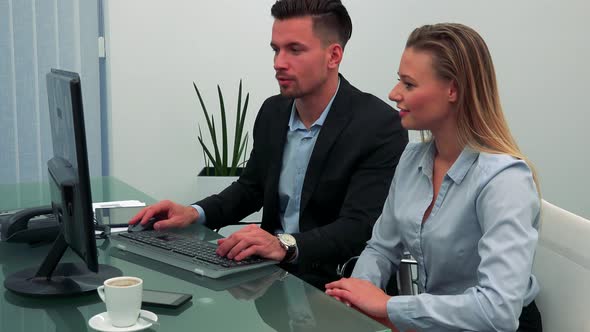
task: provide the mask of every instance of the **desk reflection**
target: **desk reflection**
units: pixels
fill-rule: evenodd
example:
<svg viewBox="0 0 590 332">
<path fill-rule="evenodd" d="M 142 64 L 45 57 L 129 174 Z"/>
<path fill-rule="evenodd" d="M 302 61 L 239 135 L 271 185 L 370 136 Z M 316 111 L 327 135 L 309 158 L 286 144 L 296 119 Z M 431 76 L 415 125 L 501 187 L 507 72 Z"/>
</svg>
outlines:
<svg viewBox="0 0 590 332">
<path fill-rule="evenodd" d="M 227 290 L 234 298 L 244 301 L 254 301 L 257 312 L 265 323 L 278 332 L 327 331 L 363 331 L 367 329 L 367 322 L 373 320 L 368 317 L 364 316 L 365 319 L 358 320 L 358 312 L 350 308 L 319 291 L 314 287 L 297 278 L 289 275 L 281 269 L 269 275 L 240 285 Z M 353 315 L 357 319 L 350 319 Z"/>
</svg>

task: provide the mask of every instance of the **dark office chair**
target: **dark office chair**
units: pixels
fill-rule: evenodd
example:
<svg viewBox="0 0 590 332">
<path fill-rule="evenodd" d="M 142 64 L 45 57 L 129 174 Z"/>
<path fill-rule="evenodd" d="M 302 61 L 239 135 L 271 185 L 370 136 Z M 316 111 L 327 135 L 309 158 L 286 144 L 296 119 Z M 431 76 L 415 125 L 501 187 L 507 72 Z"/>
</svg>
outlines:
<svg viewBox="0 0 590 332">
<path fill-rule="evenodd" d="M 422 292 L 420 288 L 419 283 L 417 264 L 415 260 L 409 253 L 405 253 L 403 257 L 398 271 L 395 278 L 391 278 L 387 285 L 385 290 L 387 294 L 394 295 L 415 295 Z M 336 273 L 340 277 L 350 277 L 359 256 L 353 256 L 344 263 L 338 265 Z"/>
</svg>

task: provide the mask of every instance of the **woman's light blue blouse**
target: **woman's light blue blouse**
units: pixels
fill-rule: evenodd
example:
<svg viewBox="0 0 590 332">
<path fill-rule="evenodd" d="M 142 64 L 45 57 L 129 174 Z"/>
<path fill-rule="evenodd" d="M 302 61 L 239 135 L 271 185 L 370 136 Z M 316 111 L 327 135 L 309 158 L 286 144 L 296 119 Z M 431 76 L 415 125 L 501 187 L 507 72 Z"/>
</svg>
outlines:
<svg viewBox="0 0 590 332">
<path fill-rule="evenodd" d="M 372 236 L 356 265 L 352 276 L 368 280 L 383 288 L 398 267 L 404 248 L 418 261 L 419 280 L 423 293 L 415 296 L 394 296 L 387 302 L 388 317 L 400 330 L 441 331 L 516 331 L 522 307 L 533 301 L 539 290 L 538 282 L 532 274 L 532 264 L 538 237 L 540 202 L 531 171 L 525 162 L 504 154 L 489 154 L 465 148 L 444 177 L 438 196 L 427 220 L 423 224 L 422 219 L 433 198 L 433 167 L 435 148 L 434 142 L 409 144 L 401 157 L 382 213 L 374 228 Z"/>
</svg>

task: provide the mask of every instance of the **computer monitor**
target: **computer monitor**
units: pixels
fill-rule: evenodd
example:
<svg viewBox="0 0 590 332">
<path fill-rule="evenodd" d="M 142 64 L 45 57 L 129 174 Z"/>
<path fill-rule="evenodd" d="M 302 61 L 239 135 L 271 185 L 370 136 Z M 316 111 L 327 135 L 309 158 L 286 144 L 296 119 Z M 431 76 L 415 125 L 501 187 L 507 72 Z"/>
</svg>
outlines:
<svg viewBox="0 0 590 332">
<path fill-rule="evenodd" d="M 72 295 L 93 291 L 108 278 L 123 275 L 119 269 L 98 263 L 91 195 L 80 78 L 78 74 L 60 70 L 53 69 L 47 75 L 47 86 L 53 148 L 53 158 L 48 161 L 49 181 L 52 210 L 60 225 L 60 233 L 40 267 L 26 269 L 8 276 L 5 281 L 6 288 L 19 294 L 37 296 Z M 70 247 L 85 263 L 59 263 L 62 257 Z"/>
</svg>

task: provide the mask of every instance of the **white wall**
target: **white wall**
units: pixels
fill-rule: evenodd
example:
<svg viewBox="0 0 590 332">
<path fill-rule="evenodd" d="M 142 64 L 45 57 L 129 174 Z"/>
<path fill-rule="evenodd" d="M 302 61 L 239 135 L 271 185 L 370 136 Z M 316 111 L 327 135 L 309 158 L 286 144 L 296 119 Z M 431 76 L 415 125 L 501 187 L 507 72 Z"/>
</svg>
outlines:
<svg viewBox="0 0 590 332">
<path fill-rule="evenodd" d="M 217 107 L 216 84 L 220 83 L 233 113 L 238 82 L 243 77 L 246 91 L 251 92 L 250 111 L 247 122 L 250 129 L 256 112 L 265 98 L 278 92 L 272 67 L 272 53 L 269 45 L 272 20 L 269 9 L 275 0 L 238 1 L 232 0 L 201 1 L 187 0 L 155 1 L 133 0 L 106 0 L 106 19 L 110 97 L 109 130 L 111 174 L 158 198 L 169 198 L 185 203 L 193 202 L 195 175 L 203 165 L 202 153 L 196 140 L 198 122 L 203 121 L 191 81 L 198 84 L 210 108 Z M 406 38 L 413 28 L 423 24 L 447 21 L 461 22 L 477 29 L 486 40 L 494 58 L 504 109 L 512 130 L 522 149 L 535 164 L 539 172 L 544 198 L 559 206 L 586 217 L 590 217 L 590 205 L 585 194 L 590 182 L 583 168 L 590 160 L 585 143 L 590 141 L 590 135 L 584 128 L 590 106 L 590 99 L 586 98 L 590 73 L 590 46 L 587 41 L 590 21 L 586 19 L 590 6 L 585 0 L 552 1 L 540 0 L 508 1 L 479 1 L 469 0 L 437 1 L 343 0 L 353 19 L 353 36 L 347 47 L 341 71 L 353 84 L 384 99 L 395 82 L 398 63 Z"/>
</svg>

